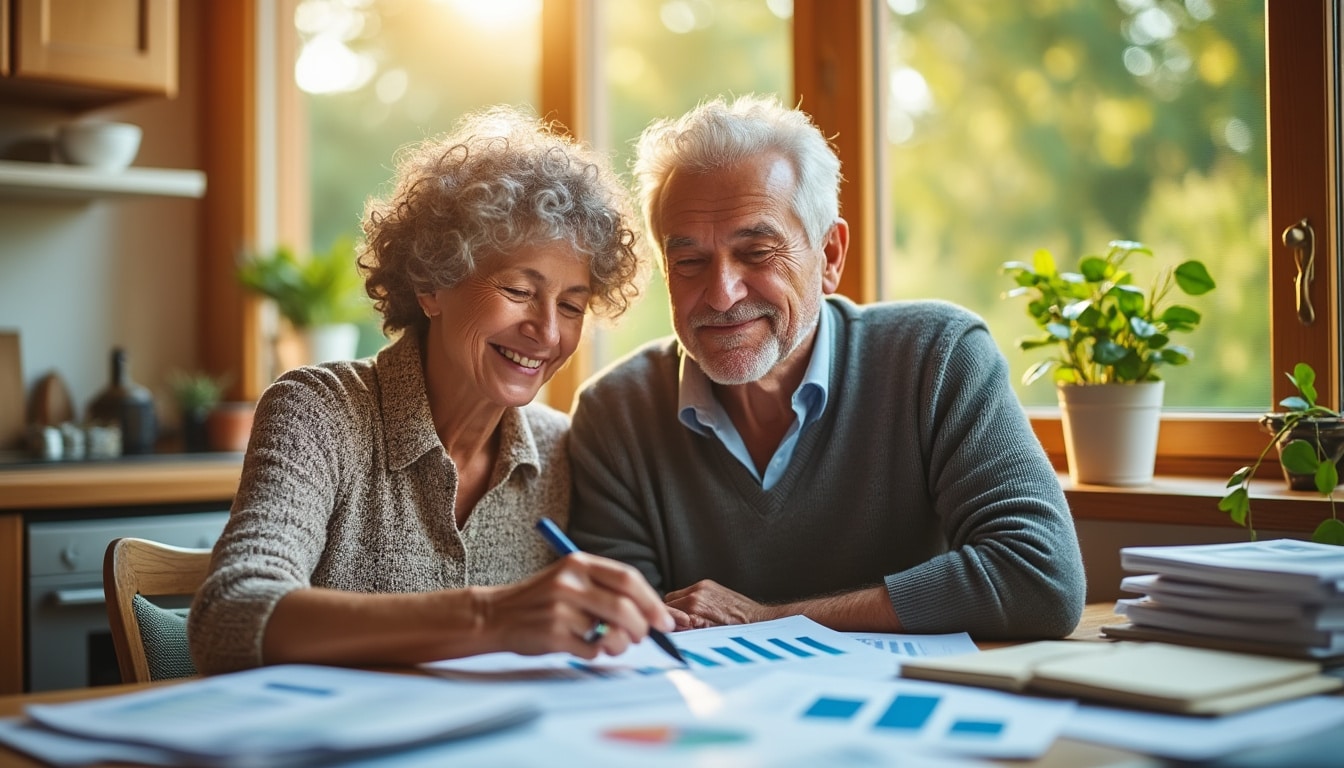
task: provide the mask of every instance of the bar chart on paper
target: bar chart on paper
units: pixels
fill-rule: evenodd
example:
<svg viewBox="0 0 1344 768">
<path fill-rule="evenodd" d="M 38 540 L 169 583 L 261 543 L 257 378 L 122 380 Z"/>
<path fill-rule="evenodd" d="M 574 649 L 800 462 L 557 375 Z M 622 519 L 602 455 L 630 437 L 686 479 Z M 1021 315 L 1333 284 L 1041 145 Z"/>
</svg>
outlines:
<svg viewBox="0 0 1344 768">
<path fill-rule="evenodd" d="M 567 709 L 583 706 L 608 707 L 617 702 L 674 701 L 684 699 L 683 685 L 688 677 L 739 682 L 782 669 L 798 668 L 830 674 L 856 674 L 872 678 L 894 677 L 898 667 L 892 657 L 799 615 L 774 621 L 676 632 L 670 636 L 687 662 L 687 670 L 647 639 L 618 656 L 600 656 L 590 661 L 565 653 L 525 656 L 509 653 L 494 653 L 422 664 L 424 670 L 457 682 L 498 684 L 508 682 L 528 686 L 544 705 Z M 554 685 L 566 681 L 590 685 Z"/>
<path fill-rule="evenodd" d="M 789 728 L 816 729 L 820 733 L 841 730 L 848 735 L 894 745 L 913 743 L 966 754 L 989 757 L 1026 758 L 1041 755 L 1055 739 L 1075 705 L 1071 702 L 1038 699 L 903 680 L 893 682 L 813 677 L 784 672 L 757 680 L 729 694 L 737 710 L 773 715 Z"/>
<path fill-rule="evenodd" d="M 749 633 L 739 628 L 713 637 L 700 636 L 692 640 L 687 638 L 682 645 L 692 645 L 698 649 L 693 651 L 683 647 L 679 649 L 692 667 L 714 668 L 729 665 L 744 665 L 820 657 L 845 655 L 848 651 L 838 647 L 836 643 L 829 644 L 808 634 L 779 636 L 756 629 Z"/>
<path fill-rule="evenodd" d="M 950 634 L 928 635 L 876 633 L 860 633 L 850 632 L 845 635 L 872 647 L 899 657 L 918 658 L 949 656 L 977 652 L 978 648 L 966 632 Z"/>
</svg>

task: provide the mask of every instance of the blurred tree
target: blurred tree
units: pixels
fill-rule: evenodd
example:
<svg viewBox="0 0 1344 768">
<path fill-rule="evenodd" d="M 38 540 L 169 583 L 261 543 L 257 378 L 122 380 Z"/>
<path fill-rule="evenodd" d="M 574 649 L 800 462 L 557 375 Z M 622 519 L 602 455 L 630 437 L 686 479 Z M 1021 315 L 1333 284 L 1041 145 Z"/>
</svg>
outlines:
<svg viewBox="0 0 1344 768">
<path fill-rule="evenodd" d="M 971 0 L 890 0 L 887 60 L 889 183 L 893 227 L 883 264 L 884 296 L 941 297 L 967 305 L 984 315 L 1017 375 L 1037 360 L 1015 348 L 1015 338 L 1033 331 L 1020 306 L 999 299 L 1008 284 L 996 266 L 1045 246 L 1070 263 L 1081 252 L 1099 252 L 1110 239 L 1138 239 L 1156 250 L 1153 268 L 1194 257 L 1207 263 L 1220 288 L 1192 305 L 1206 314 L 1206 323 L 1187 341 L 1199 355 L 1194 364 L 1167 378 L 1168 406 L 1263 409 L 1269 402 L 1264 27 L 1262 3 L 1213 3 L 1208 0 L 1117 0 L 1113 2 L 1034 0 L 1027 4 L 988 4 Z M 1041 383 L 1018 391 L 1025 403 L 1054 404 L 1052 388 Z"/>
</svg>

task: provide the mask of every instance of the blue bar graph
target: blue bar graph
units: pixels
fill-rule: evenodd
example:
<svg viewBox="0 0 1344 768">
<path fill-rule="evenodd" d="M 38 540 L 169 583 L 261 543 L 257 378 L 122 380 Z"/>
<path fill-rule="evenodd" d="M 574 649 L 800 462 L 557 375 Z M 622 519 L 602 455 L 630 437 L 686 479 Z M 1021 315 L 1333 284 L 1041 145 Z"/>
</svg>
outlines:
<svg viewBox="0 0 1344 768">
<path fill-rule="evenodd" d="M 1001 721 L 958 720 L 953 723 L 949 731 L 949 735 L 963 737 L 975 737 L 996 738 L 1001 735 L 1005 728 L 1005 723 Z"/>
<path fill-rule="evenodd" d="M 568 665 L 576 670 L 585 674 L 601 678 L 619 677 L 621 673 L 618 671 L 605 669 L 575 660 L 571 660 Z"/>
<path fill-rule="evenodd" d="M 769 638 L 770 643 L 800 658 L 809 658 L 815 655 L 810 653 L 779 638 Z"/>
<path fill-rule="evenodd" d="M 903 643 L 905 650 L 905 655 L 916 657 L 921 655 L 919 649 L 913 642 L 906 641 Z"/>
<path fill-rule="evenodd" d="M 874 725 L 875 728 L 916 731 L 921 730 L 931 716 L 941 699 L 933 696 L 898 694 L 887 709 Z"/>
<path fill-rule="evenodd" d="M 812 718 L 850 720 L 863 706 L 866 702 L 862 700 L 836 698 L 832 697 L 820 697 L 803 713 L 803 717 Z"/>
<path fill-rule="evenodd" d="M 735 636 L 729 638 L 734 642 L 768 660 L 775 661 L 783 660 L 783 657 L 744 637 Z"/>
<path fill-rule="evenodd" d="M 810 637 L 804 636 L 795 638 L 797 641 L 810 647 L 831 655 L 843 655 L 845 652 L 827 645 Z"/>
<path fill-rule="evenodd" d="M 741 664 L 752 663 L 753 660 L 733 649 L 728 647 L 714 647 L 713 650 L 732 661 Z"/>
<path fill-rule="evenodd" d="M 721 666 L 720 663 L 702 655 L 694 653 L 683 648 L 678 649 L 688 661 L 707 667 L 714 667 Z"/>
</svg>

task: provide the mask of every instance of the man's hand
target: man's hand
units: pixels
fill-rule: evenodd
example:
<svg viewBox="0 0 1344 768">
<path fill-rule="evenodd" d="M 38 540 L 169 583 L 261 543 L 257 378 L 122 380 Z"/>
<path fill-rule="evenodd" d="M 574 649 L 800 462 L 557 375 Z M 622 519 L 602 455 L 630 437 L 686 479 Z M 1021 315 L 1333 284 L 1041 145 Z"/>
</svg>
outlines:
<svg viewBox="0 0 1344 768">
<path fill-rule="evenodd" d="M 722 625 L 742 624 L 778 618 L 772 607 L 760 604 L 711 580 L 703 580 L 684 589 L 666 593 L 665 602 L 676 621 L 678 630 L 693 629 Z"/>
</svg>

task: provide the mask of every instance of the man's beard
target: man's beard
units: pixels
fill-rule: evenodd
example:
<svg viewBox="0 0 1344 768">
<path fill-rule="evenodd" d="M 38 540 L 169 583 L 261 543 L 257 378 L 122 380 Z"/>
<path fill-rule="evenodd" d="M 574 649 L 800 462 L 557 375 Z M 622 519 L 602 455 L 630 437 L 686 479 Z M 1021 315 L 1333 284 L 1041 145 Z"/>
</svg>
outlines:
<svg viewBox="0 0 1344 768">
<path fill-rule="evenodd" d="M 706 311 L 691 318 L 689 339 L 682 339 L 683 345 L 709 379 L 717 384 L 730 386 L 750 383 L 761 379 L 796 350 L 816 323 L 819 312 L 819 304 L 810 319 L 798 325 L 792 338 L 784 340 L 780 328 L 781 314 L 777 307 L 764 302 L 740 302 L 725 313 Z M 762 318 L 769 324 L 770 332 L 763 343 L 756 345 L 743 340 L 735 346 L 731 337 L 721 340 L 728 343 L 714 345 L 717 351 L 709 353 L 699 343 L 696 333 L 701 327 L 717 325 L 733 325 Z"/>
</svg>

